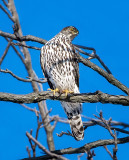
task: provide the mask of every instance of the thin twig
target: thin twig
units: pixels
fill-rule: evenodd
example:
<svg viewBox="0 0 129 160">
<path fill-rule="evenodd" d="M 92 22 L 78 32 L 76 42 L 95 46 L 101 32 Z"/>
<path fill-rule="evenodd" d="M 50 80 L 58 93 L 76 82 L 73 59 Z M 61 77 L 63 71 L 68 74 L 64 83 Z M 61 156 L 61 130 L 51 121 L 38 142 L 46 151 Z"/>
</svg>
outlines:
<svg viewBox="0 0 129 160">
<path fill-rule="evenodd" d="M 35 151 L 35 146 L 33 144 L 31 139 L 29 139 L 29 142 L 33 152 L 33 157 L 35 157 L 36 156 Z M 33 131 L 33 130 L 31 128 L 30 133 L 31 136 Z"/>
<path fill-rule="evenodd" d="M 5 0 L 2 0 L 5 6 L 8 7 L 8 5 Z"/>
<path fill-rule="evenodd" d="M 85 154 L 83 153 L 82 153 L 76 157 L 78 157 L 78 160 L 82 160 L 80 158 Z"/>
<path fill-rule="evenodd" d="M 83 122 L 83 124 L 86 128 L 91 126 L 98 125 L 99 125 L 107 129 L 107 127 L 104 123 L 103 124 L 101 120 L 92 119 L 91 121 L 87 122 Z M 129 131 L 126 131 L 126 130 L 114 127 L 110 127 L 111 131 L 112 130 L 116 129 L 114 130 L 118 131 L 122 133 L 129 134 Z M 112 125 L 111 123 L 110 125 Z M 112 124 L 112 121 L 111 122 Z M 115 125 L 115 124 L 114 123 L 114 125 Z"/>
<path fill-rule="evenodd" d="M 127 123 L 116 121 L 112 120 L 110 125 L 113 126 L 122 126 L 126 128 L 129 127 L 129 124 Z M 101 120 L 92 118 L 90 117 L 84 116 L 86 115 L 81 115 L 82 117 L 87 119 L 91 121 L 85 122 L 83 123 L 91 123 L 95 121 L 96 122 L 101 122 Z"/>
<path fill-rule="evenodd" d="M 63 149 L 52 151 L 52 153 L 55 153 L 59 155 L 70 154 L 84 153 L 90 149 L 96 148 L 101 146 L 108 145 L 113 145 L 115 143 L 114 140 L 115 139 L 107 139 L 103 140 L 98 140 L 90 143 L 84 144 L 86 145 L 79 147 L 81 148 L 73 148 L 71 147 Z M 129 135 L 128 137 L 120 138 L 117 139 L 117 144 L 119 144 L 128 143 L 129 141 Z M 36 157 L 37 158 L 33 160 L 42 160 L 52 158 L 51 156 L 45 155 L 44 156 Z M 25 158 L 24 160 L 30 160 L 29 158 Z"/>
<path fill-rule="evenodd" d="M 128 88 L 119 81 L 112 76 L 114 75 L 109 74 L 101 68 L 96 65 L 88 60 L 84 58 L 78 54 L 78 57 L 77 55 L 79 62 L 80 62 L 87 66 L 91 68 L 107 79 L 107 81 L 110 81 L 108 82 L 114 85 L 120 89 L 124 92 L 129 95 L 129 88 Z M 34 36 L 28 35 L 26 36 L 21 36 L 20 39 L 22 41 L 33 41 L 38 42 L 44 44 L 48 41 L 45 40 Z M 18 40 L 16 36 L 13 34 L 8 33 L 0 31 L 0 35 L 4 37 L 8 37 L 9 38 Z"/>
<path fill-rule="evenodd" d="M 105 144 L 104 146 L 103 146 L 112 159 L 113 159 L 113 156 Z"/>
<path fill-rule="evenodd" d="M 72 136 L 73 137 L 72 133 L 69 132 L 71 131 L 66 132 L 62 131 L 60 134 L 56 133 L 56 134 L 58 137 L 62 137 L 64 135 Z"/>
<path fill-rule="evenodd" d="M 77 49 L 79 48 L 88 49 L 86 50 L 91 50 L 94 52 L 88 56 L 90 56 L 90 57 L 98 59 L 98 60 L 105 69 L 109 74 L 112 74 L 108 67 L 107 67 L 101 59 L 96 53 L 96 50 L 94 48 L 90 47 L 83 46 L 81 45 L 76 45 L 75 44 L 73 45 L 77 47 L 76 48 L 79 52 L 85 54 L 85 55 L 88 53 L 86 53 L 80 49 L 80 51 Z"/>
<path fill-rule="evenodd" d="M 25 61 L 21 54 L 19 52 L 13 44 L 11 44 L 11 45 L 13 49 L 16 53 L 23 63 L 24 65 L 25 63 Z M 5 40 L 9 42 L 9 39 L 5 37 L 3 38 L 7 39 Z"/>
<path fill-rule="evenodd" d="M 11 40 L 12 41 L 11 39 L 8 43 L 8 44 L 1 58 L 0 59 L 0 65 L 1 65 L 4 59 L 8 52 L 9 48 L 11 44 Z"/>
<path fill-rule="evenodd" d="M 14 35 L 18 41 L 20 41 L 21 43 L 25 45 L 26 45 L 26 43 L 21 41 L 21 37 L 25 38 L 23 36 L 21 27 L 18 14 L 14 3 L 14 0 L 8 0 L 8 7 L 10 11 L 12 14 L 12 16 L 15 21 L 14 28 L 13 26 L 14 31 Z M 23 46 L 21 51 L 23 52 L 24 60 L 23 64 L 24 64 L 29 77 L 36 78 L 35 73 L 32 67 L 31 58 L 28 48 L 24 47 Z M 55 147 L 53 137 L 53 133 L 51 131 L 51 126 L 50 124 L 47 126 L 45 126 L 46 135 L 47 139 L 47 142 L 49 150 L 55 150 Z M 47 107 L 44 102 L 39 102 L 38 105 L 39 109 L 42 119 L 43 119 L 47 111 Z M 34 92 L 38 92 L 40 91 L 38 87 L 39 83 L 37 83 L 34 81 L 32 81 L 31 84 Z M 50 118 L 46 118 L 46 123 L 49 119 Z M 39 37 L 38 41 L 40 39 Z M 28 37 L 29 38 L 32 36 Z M 43 43 L 45 42 L 44 40 Z M 0 32 L 1 34 L 1 30 Z M 21 47 L 20 48 L 21 50 Z"/>
<path fill-rule="evenodd" d="M 42 120 L 44 121 L 52 110 L 52 107 L 46 114 Z"/>
<path fill-rule="evenodd" d="M 106 78 L 107 81 L 111 84 L 115 86 L 124 92 L 129 95 L 129 88 L 127 87 L 115 78 L 114 77 L 113 75 L 108 73 L 104 70 L 98 66 L 86 59 L 81 56 L 79 55 L 81 54 L 77 54 L 78 61 L 89 67 L 100 74 L 101 75 L 105 78 Z"/>
<path fill-rule="evenodd" d="M 31 108 L 27 106 L 24 104 L 19 104 L 26 109 L 35 113 L 36 115 L 40 113 L 37 109 L 36 111 L 36 108 Z"/>
<path fill-rule="evenodd" d="M 117 141 L 117 137 L 115 129 L 114 130 L 114 140 L 115 144 L 114 145 L 115 147 L 113 149 L 113 160 L 117 160 L 117 155 L 116 154 L 118 150 Z"/>
<path fill-rule="evenodd" d="M 31 46 L 29 46 L 22 43 L 16 43 L 12 42 L 11 44 L 13 45 L 20 46 L 28 48 L 37 50 L 41 50 L 42 49 L 37 47 Z"/>
<path fill-rule="evenodd" d="M 31 157 L 31 149 L 29 149 L 28 145 L 26 148 L 29 158 Z"/>
<path fill-rule="evenodd" d="M 94 54 L 92 54 L 85 52 L 78 47 L 76 46 L 78 45 L 74 45 L 75 49 L 81 53 L 90 57 L 95 58 L 96 58 Z"/>
<path fill-rule="evenodd" d="M 46 83 L 47 81 L 47 79 L 45 77 L 44 80 L 42 81 L 38 79 L 36 79 L 29 77 L 29 79 L 24 79 L 15 75 L 14 73 L 7 69 L 6 70 L 0 69 L 0 72 L 7 73 L 8 73 L 18 80 L 21 81 L 26 82 L 30 82 L 35 81 L 39 83 Z"/>
<path fill-rule="evenodd" d="M 0 4 L 0 8 L 4 11 L 11 21 L 14 23 L 14 20 L 13 19 L 3 6 Z"/>
<path fill-rule="evenodd" d="M 51 157 L 53 157 L 57 158 L 61 160 L 69 160 L 61 156 L 56 154 L 49 151 L 39 142 L 28 132 L 26 132 L 26 136 L 30 139 L 35 143 L 37 144 L 40 149 L 42 149 L 45 153 Z"/>
<path fill-rule="evenodd" d="M 22 41 L 32 41 L 37 42 L 43 44 L 44 44 L 48 41 L 46 40 L 45 40 L 41 38 L 34 36 L 30 35 L 24 36 L 20 36 L 20 38 L 18 39 L 15 34 L 11 34 L 6 32 L 4 32 L 0 30 L 0 34 L 1 36 L 10 38 L 15 40 Z"/>
<path fill-rule="evenodd" d="M 114 138 L 114 145 L 115 147 L 113 149 L 113 160 L 117 160 L 117 158 L 116 154 L 118 149 L 117 144 L 117 138 L 115 128 L 114 131 L 114 135 L 110 127 L 110 124 L 112 119 L 111 118 L 107 121 L 103 118 L 103 114 L 102 111 L 100 111 L 99 116 L 98 118 L 95 114 L 95 117 L 99 119 L 105 124 L 105 128 L 109 131 L 110 135 Z"/>
</svg>

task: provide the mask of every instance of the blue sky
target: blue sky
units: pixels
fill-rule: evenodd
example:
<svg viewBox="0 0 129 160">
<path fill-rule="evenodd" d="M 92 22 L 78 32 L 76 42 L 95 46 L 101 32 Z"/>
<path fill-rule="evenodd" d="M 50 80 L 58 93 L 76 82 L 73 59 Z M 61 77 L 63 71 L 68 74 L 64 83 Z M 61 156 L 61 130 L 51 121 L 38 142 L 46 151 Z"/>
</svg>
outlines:
<svg viewBox="0 0 129 160">
<path fill-rule="evenodd" d="M 75 26 L 79 31 L 79 35 L 74 39 L 73 43 L 95 48 L 98 54 L 110 69 L 114 76 L 124 84 L 129 87 L 129 77 L 128 73 L 129 65 L 128 61 L 129 59 L 129 8 L 128 10 L 129 1 L 125 0 L 122 1 L 118 0 L 111 1 L 93 0 L 90 1 L 86 0 L 79 0 L 81 1 L 73 0 L 69 1 L 69 0 L 62 1 L 58 0 L 52 1 L 54 0 L 44 1 L 40 0 L 36 1 L 26 0 L 15 1 L 16 8 L 19 15 L 19 17 L 22 29 L 24 35 L 33 35 L 48 40 L 58 33 L 62 28 L 71 25 Z M 11 159 L 13 160 L 27 157 L 26 147 L 29 143 L 25 135 L 25 132 L 33 128 L 34 132 L 35 132 L 37 124 L 35 115 L 18 104 L 4 102 L 0 102 L 1 111 L 0 114 L 0 154 L 2 160 Z M 105 79 L 89 68 L 81 64 L 80 65 L 80 92 L 82 93 L 93 92 L 97 90 L 100 90 L 106 93 L 113 94 L 125 94 L 115 87 L 108 83 Z M 69 130 L 69 126 L 64 124 L 58 123 L 55 131 L 54 132 L 54 137 L 56 149 L 71 147 L 78 147 L 83 145 L 86 143 L 101 139 L 111 138 L 108 132 L 102 128 L 97 126 L 88 128 L 85 132 L 85 139 L 80 142 L 76 142 L 73 138 L 65 136 L 61 138 L 56 136 L 56 133 Z M 129 123 L 129 107 L 108 104 L 104 105 L 99 103 L 95 104 L 84 103 L 83 108 L 83 114 L 92 118 L 95 113 L 97 116 L 97 111 L 102 110 L 105 118 L 109 119 L 111 116 L 113 120 Z M 32 92 L 31 84 L 20 82 L 9 75 L 0 73 L 0 91 L 19 94 L 23 94 Z M 1 67 L 3 69 L 9 68 L 14 73 L 19 76 L 25 78 L 27 74 L 23 65 L 11 48 Z M 39 78 L 43 76 L 40 66 L 40 51 L 30 50 L 32 61 L 32 65 Z M 11 33 L 13 33 L 12 28 L 12 24 L 4 13 L 0 9 L 0 30 Z M 56 114 L 62 117 L 66 117 L 62 108 L 59 102 L 54 102 L 49 100 L 47 103 L 49 109 L 52 108 L 52 115 Z M 129 144 L 118 145 L 118 159 L 128 160 L 128 155 L 127 148 L 129 148 Z M 110 157 L 102 147 L 95 149 L 96 156 L 93 160 L 110 159 Z M 0 37 L 0 58 L 3 53 L 7 44 L 4 39 Z M 43 130 L 40 131 L 39 139 L 42 144 L 46 146 L 46 138 Z M 26 44 L 40 47 L 43 45 L 32 42 Z M 74 156 L 66 156 L 72 159 L 77 159 L 75 154 Z M 96 59 L 91 61 L 101 66 Z M 46 83 L 43 90 L 47 90 L 48 86 Z M 31 104 L 30 107 L 37 107 L 37 104 Z M 41 155 L 40 150 L 37 150 L 37 155 Z M 120 137 L 125 136 L 120 134 Z M 81 158 L 85 160 L 85 157 Z"/>
</svg>

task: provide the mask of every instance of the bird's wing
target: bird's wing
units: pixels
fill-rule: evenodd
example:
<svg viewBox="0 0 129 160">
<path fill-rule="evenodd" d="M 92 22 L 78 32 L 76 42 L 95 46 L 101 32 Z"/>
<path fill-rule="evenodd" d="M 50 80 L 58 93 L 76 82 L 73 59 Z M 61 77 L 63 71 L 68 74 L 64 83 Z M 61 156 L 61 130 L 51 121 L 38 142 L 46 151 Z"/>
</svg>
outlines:
<svg viewBox="0 0 129 160">
<path fill-rule="evenodd" d="M 41 67 L 43 71 L 44 77 L 47 78 L 47 81 L 51 89 L 54 89 L 54 87 L 52 83 L 51 83 L 49 79 L 49 75 L 47 73 L 45 66 L 45 62 L 44 58 L 46 53 L 45 54 L 45 50 L 43 46 L 41 49 L 40 60 Z"/>
<path fill-rule="evenodd" d="M 74 61 L 73 64 L 74 70 L 73 70 L 75 78 L 75 82 L 79 89 L 79 66 L 76 54 L 76 51 L 73 45 L 72 44 L 72 49 L 74 53 L 73 57 Z"/>
</svg>

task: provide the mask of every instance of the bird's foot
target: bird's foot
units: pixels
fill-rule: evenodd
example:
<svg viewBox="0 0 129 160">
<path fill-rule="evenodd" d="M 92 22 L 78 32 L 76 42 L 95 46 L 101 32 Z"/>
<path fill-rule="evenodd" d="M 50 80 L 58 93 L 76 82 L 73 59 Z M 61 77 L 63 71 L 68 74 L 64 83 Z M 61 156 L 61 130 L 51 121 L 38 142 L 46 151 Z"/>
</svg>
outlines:
<svg viewBox="0 0 129 160">
<path fill-rule="evenodd" d="M 49 88 L 48 90 L 52 91 L 54 96 L 55 96 L 55 93 L 60 91 L 59 90 L 58 88 L 54 89 L 54 90 Z"/>
<path fill-rule="evenodd" d="M 69 93 L 71 94 L 75 92 L 71 91 L 70 91 L 66 89 L 67 90 L 63 90 L 62 93 L 65 93 L 66 97 Z"/>
</svg>

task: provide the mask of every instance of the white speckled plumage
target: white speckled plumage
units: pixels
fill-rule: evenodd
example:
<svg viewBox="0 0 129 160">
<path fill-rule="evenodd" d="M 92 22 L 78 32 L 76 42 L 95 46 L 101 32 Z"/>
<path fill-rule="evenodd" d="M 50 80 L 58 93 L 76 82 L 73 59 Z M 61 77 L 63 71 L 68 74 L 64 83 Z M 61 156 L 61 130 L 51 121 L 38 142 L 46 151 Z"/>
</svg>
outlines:
<svg viewBox="0 0 129 160">
<path fill-rule="evenodd" d="M 78 30 L 74 27 L 70 26 L 65 28 L 58 34 L 53 38 L 46 43 L 41 49 L 41 57 L 40 62 L 41 60 L 41 66 L 43 70 L 44 75 L 48 80 L 49 85 L 51 89 L 56 89 L 57 87 L 60 91 L 67 90 L 72 91 L 75 93 L 79 93 L 79 71 L 78 62 L 77 62 L 75 50 L 71 42 L 76 35 L 78 34 Z M 66 113 L 69 120 L 69 121 L 73 135 L 76 140 L 80 140 L 83 139 L 84 135 L 84 131 L 80 114 L 81 112 L 82 107 L 80 103 L 61 102 L 62 105 Z"/>
</svg>

